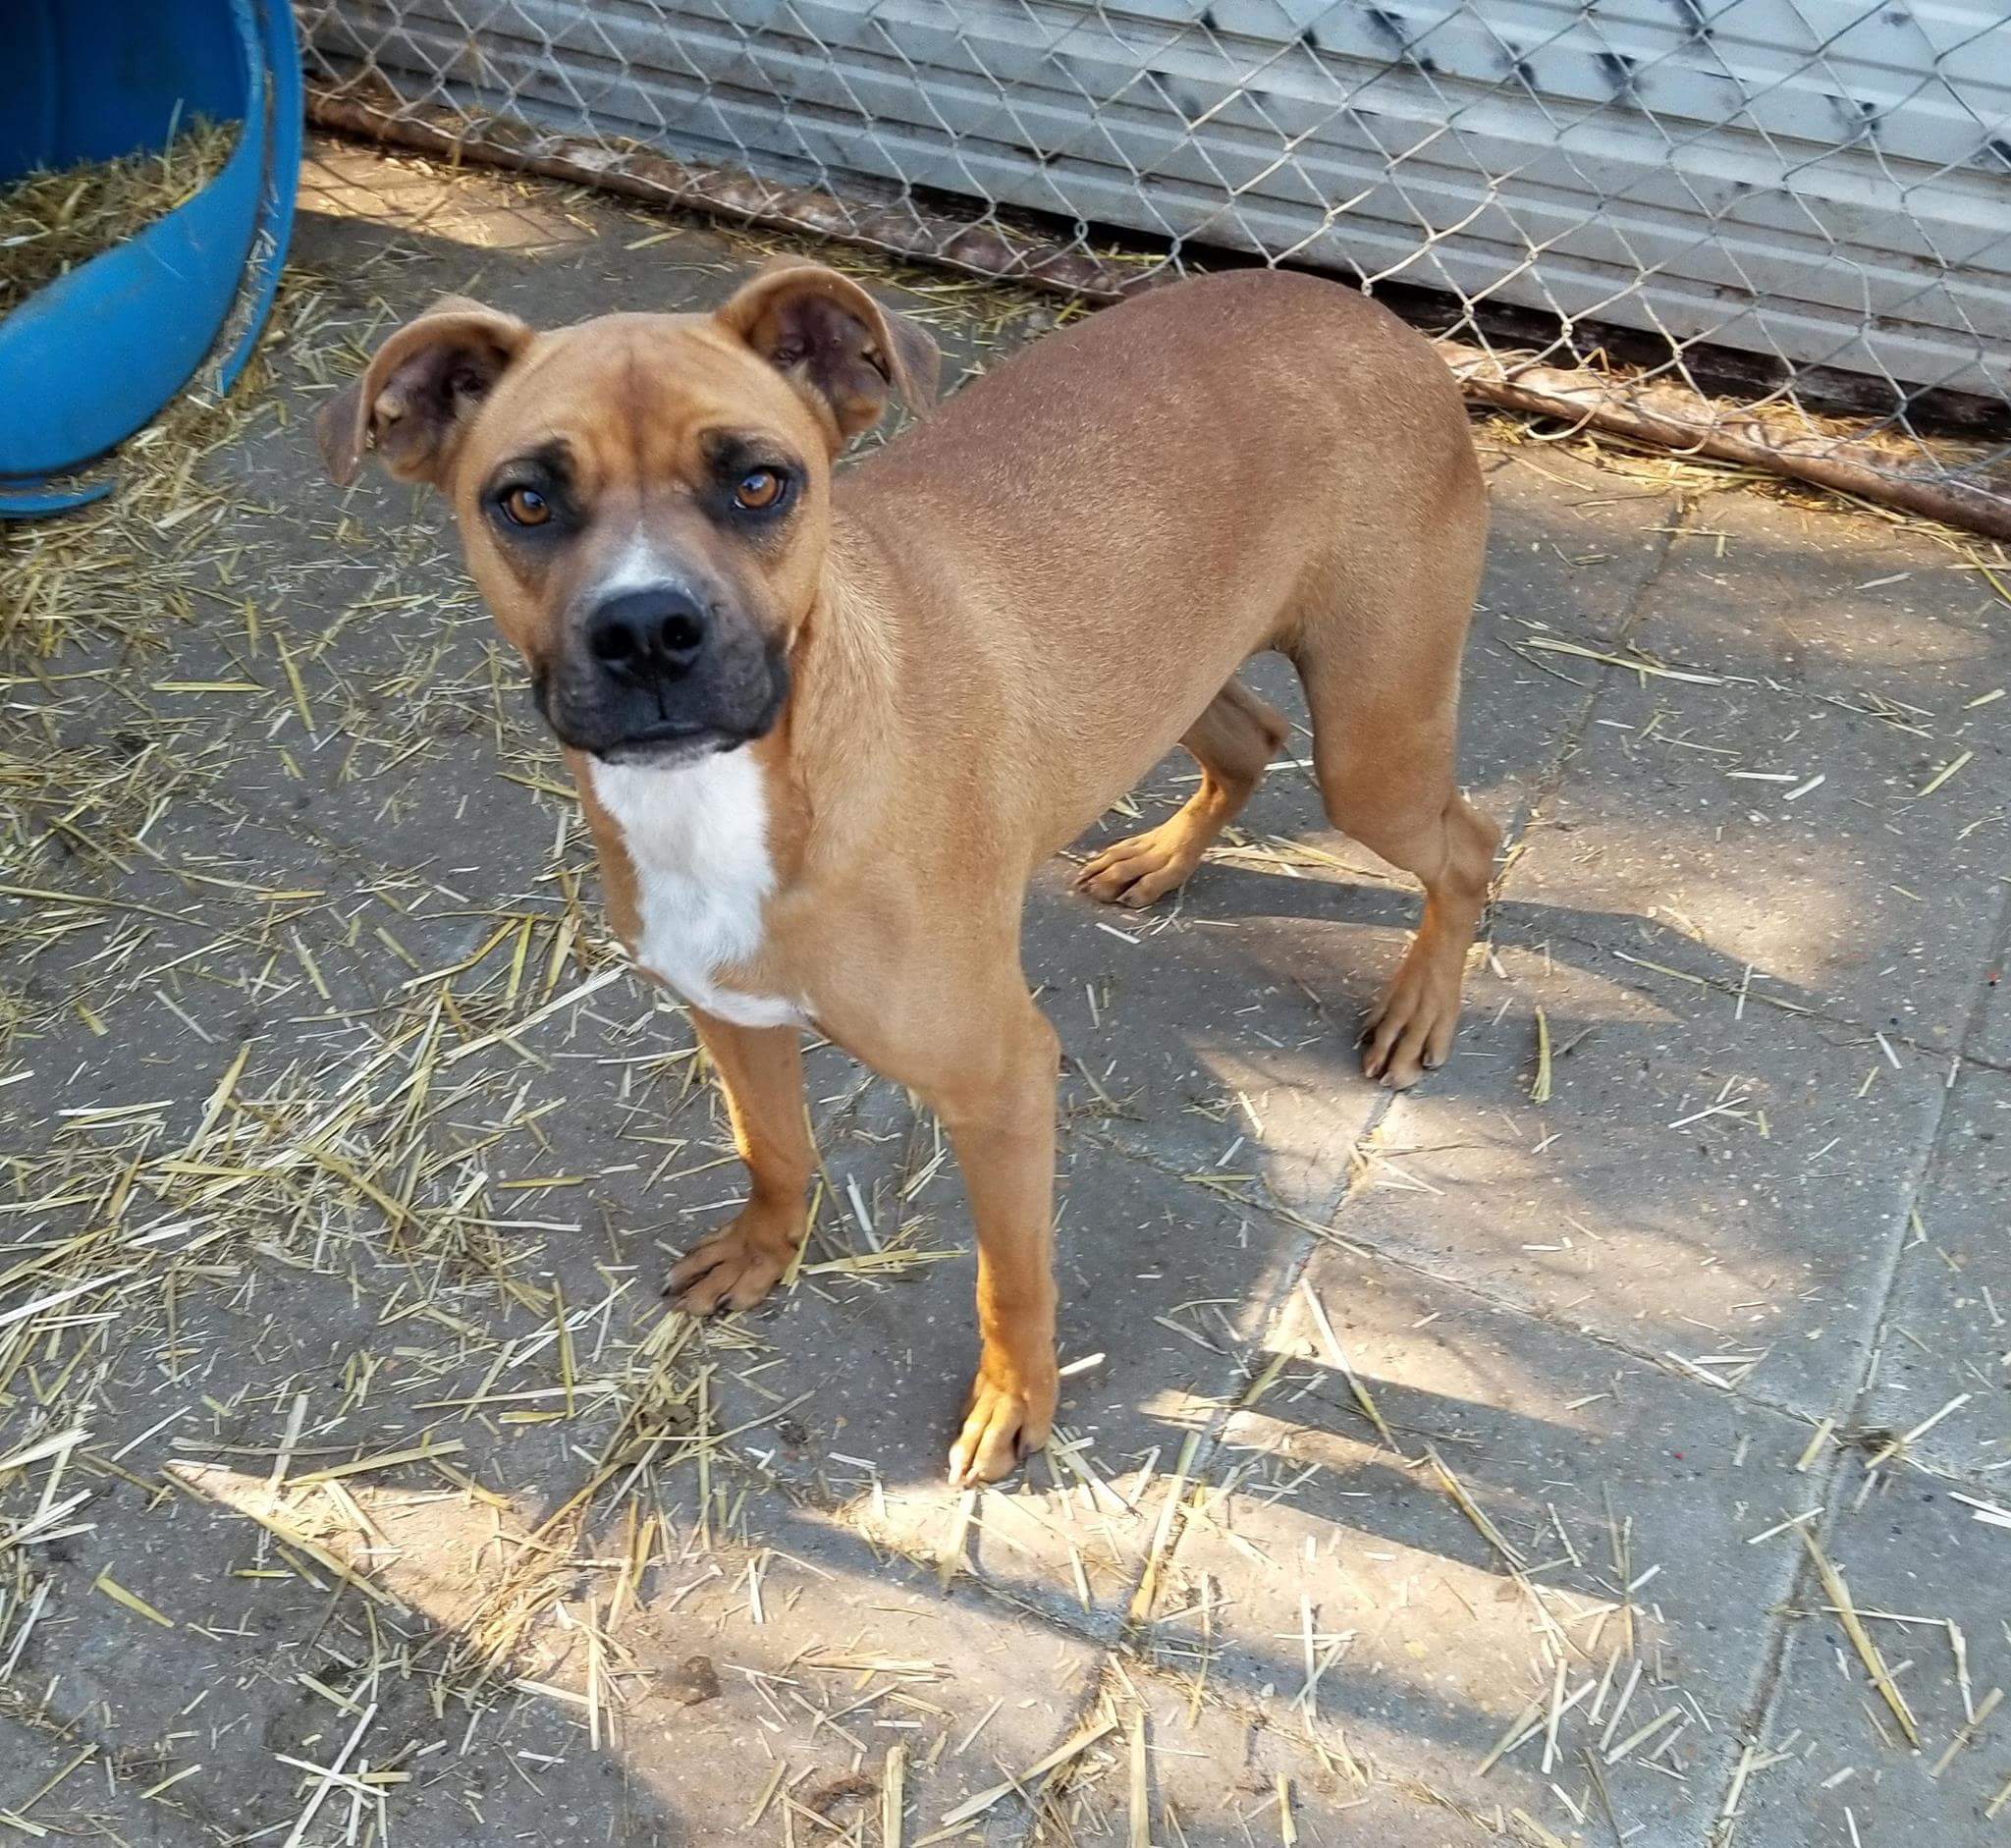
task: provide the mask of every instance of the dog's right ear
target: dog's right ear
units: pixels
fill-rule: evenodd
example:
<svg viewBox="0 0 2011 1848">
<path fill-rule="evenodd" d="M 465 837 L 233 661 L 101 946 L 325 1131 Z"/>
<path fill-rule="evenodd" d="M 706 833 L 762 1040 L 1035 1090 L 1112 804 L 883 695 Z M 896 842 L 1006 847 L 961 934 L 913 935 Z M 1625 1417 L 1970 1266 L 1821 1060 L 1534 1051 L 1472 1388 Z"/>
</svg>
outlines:
<svg viewBox="0 0 2011 1848">
<path fill-rule="evenodd" d="M 461 297 L 447 297 L 384 341 L 359 381 L 341 391 L 319 413 L 315 431 L 330 477 L 343 486 L 354 479 L 364 451 L 374 451 L 392 475 L 443 485 L 471 414 L 532 339 L 532 330 L 518 319 Z"/>
</svg>

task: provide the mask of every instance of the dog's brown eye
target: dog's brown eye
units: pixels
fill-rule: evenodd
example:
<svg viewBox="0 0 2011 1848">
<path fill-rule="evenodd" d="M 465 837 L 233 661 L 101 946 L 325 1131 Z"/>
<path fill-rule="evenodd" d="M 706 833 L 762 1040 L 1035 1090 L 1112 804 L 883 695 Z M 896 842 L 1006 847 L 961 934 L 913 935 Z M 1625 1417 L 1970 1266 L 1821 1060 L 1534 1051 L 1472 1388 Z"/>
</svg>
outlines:
<svg viewBox="0 0 2011 1848">
<path fill-rule="evenodd" d="M 509 490 L 502 499 L 502 506 L 507 517 L 516 525 L 529 527 L 541 525 L 551 517 L 550 505 L 544 496 L 532 488 L 520 486 Z"/>
<path fill-rule="evenodd" d="M 746 472 L 734 485 L 734 499 L 740 507 L 749 511 L 764 511 L 774 506 L 780 500 L 784 486 L 784 478 L 777 470 L 760 468 Z"/>
</svg>

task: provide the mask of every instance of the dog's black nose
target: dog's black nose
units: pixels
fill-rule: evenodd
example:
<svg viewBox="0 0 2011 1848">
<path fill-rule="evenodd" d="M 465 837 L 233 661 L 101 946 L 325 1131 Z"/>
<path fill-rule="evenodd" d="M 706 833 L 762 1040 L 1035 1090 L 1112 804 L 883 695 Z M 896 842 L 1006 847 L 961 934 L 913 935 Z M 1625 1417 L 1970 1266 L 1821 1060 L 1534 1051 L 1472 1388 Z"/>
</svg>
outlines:
<svg viewBox="0 0 2011 1848">
<path fill-rule="evenodd" d="M 679 589 L 662 587 L 621 592 L 596 606 L 586 624 L 586 640 L 593 657 L 618 678 L 638 681 L 676 679 L 688 672 L 703 649 L 707 625 L 704 610 L 690 595 Z"/>
</svg>

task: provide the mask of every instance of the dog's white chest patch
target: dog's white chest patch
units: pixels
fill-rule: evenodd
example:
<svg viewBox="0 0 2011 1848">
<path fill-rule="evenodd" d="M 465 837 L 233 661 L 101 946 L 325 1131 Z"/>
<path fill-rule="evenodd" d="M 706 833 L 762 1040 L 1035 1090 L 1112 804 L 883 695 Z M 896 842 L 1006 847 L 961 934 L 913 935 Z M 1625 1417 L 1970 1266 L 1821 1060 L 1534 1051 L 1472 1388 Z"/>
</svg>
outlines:
<svg viewBox="0 0 2011 1848">
<path fill-rule="evenodd" d="M 636 878 L 639 927 L 635 960 L 690 1004 L 740 1026 L 805 1025 L 805 1011 L 789 999 L 720 988 L 714 978 L 721 967 L 752 956 L 761 944 L 763 906 L 776 881 L 768 847 L 765 794 L 760 768 L 743 747 L 668 770 L 595 763 L 590 767 L 596 794 L 621 831 Z"/>
</svg>

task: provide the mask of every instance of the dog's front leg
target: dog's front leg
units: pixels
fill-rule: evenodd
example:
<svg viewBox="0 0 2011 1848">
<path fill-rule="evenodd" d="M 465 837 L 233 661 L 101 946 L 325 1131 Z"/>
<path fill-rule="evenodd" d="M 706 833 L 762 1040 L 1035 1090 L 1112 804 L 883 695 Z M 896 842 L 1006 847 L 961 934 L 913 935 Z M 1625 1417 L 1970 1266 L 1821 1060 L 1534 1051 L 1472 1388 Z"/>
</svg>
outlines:
<svg viewBox="0 0 2011 1848">
<path fill-rule="evenodd" d="M 672 1270 L 666 1291 L 679 1307 L 699 1316 L 720 1308 L 742 1310 L 759 1302 L 786 1272 L 806 1231 L 806 1192 L 816 1161 L 804 1112 L 799 1033 L 793 1027 L 743 1028 L 691 1007 L 688 1011 L 701 1044 L 721 1082 L 737 1150 L 746 1166 L 751 1189 L 745 1206 L 731 1223 L 699 1242 Z"/>
<path fill-rule="evenodd" d="M 1057 1400 L 1053 1222 L 1058 1057 L 1057 1036 L 1023 993 L 1004 1022 L 995 1022 L 999 1038 L 951 1075 L 918 1087 L 947 1126 L 970 1200 L 978 1246 L 977 1308 L 982 1350 L 960 1429 L 950 1454 L 950 1480 L 959 1488 L 1001 1479 L 1047 1440 Z"/>
</svg>

